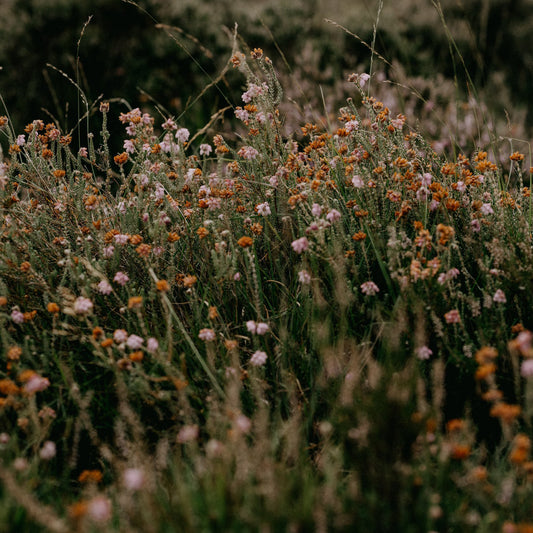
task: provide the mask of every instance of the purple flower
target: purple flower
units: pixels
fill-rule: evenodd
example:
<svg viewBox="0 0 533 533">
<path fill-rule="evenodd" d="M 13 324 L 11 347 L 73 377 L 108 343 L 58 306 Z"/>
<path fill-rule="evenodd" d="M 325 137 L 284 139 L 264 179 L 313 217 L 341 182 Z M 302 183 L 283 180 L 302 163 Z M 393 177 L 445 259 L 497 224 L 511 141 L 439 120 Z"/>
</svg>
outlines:
<svg viewBox="0 0 533 533">
<path fill-rule="evenodd" d="M 98 283 L 97 288 L 98 292 L 102 294 L 107 295 L 111 293 L 112 291 L 112 287 L 107 280 L 103 280 Z"/>
<path fill-rule="evenodd" d="M 302 237 L 292 242 L 291 245 L 293 249 L 296 253 L 300 254 L 307 250 L 309 247 L 309 242 L 307 238 L 306 237 Z"/>
<path fill-rule="evenodd" d="M 79 296 L 75 301 L 74 304 L 74 310 L 76 314 L 80 314 L 81 315 L 89 313 L 92 309 L 93 308 L 93 304 L 91 300 L 87 298 Z"/>
<path fill-rule="evenodd" d="M 254 353 L 250 359 L 250 364 L 254 366 L 262 366 L 266 363 L 267 359 L 267 354 L 263 351 L 259 351 L 259 350 L 255 352 Z"/>
</svg>

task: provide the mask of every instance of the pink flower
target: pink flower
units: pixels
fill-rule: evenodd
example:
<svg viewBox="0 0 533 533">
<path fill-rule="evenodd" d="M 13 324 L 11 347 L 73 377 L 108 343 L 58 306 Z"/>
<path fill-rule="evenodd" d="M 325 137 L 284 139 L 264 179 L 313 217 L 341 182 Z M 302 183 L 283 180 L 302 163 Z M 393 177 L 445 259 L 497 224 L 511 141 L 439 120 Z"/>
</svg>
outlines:
<svg viewBox="0 0 533 533">
<path fill-rule="evenodd" d="M 10 316 L 14 323 L 21 324 L 24 322 L 24 316 L 22 312 L 17 309 L 13 309 Z"/>
<path fill-rule="evenodd" d="M 113 280 L 117 283 L 122 286 L 125 286 L 129 279 L 128 275 L 124 272 L 118 271 L 115 275 Z"/>
<path fill-rule="evenodd" d="M 179 142 L 184 143 L 188 140 L 190 133 L 188 129 L 184 128 L 179 128 L 181 129 L 178 129 L 175 135 L 176 139 L 178 139 Z"/>
<path fill-rule="evenodd" d="M 200 145 L 200 149 L 199 151 L 200 155 L 204 155 L 208 156 L 212 151 L 212 149 L 211 145 L 207 144 L 202 144 Z"/>
<path fill-rule="evenodd" d="M 198 335 L 198 337 L 202 340 L 206 342 L 214 341 L 216 337 L 215 333 L 212 329 L 206 328 L 202 329 L 201 329 Z"/>
<path fill-rule="evenodd" d="M 134 142 L 130 139 L 128 139 L 124 141 L 123 147 L 126 152 L 131 154 L 135 151 L 135 147 Z"/>
<path fill-rule="evenodd" d="M 89 518 L 95 522 L 100 523 L 104 523 L 109 521 L 111 517 L 111 502 L 107 497 L 103 496 L 96 496 L 89 501 L 87 508 L 87 514 Z"/>
<path fill-rule="evenodd" d="M 368 296 L 372 296 L 376 294 L 380 290 L 378 286 L 372 281 L 368 281 L 360 285 L 361 290 L 364 294 Z"/>
<path fill-rule="evenodd" d="M 356 188 L 361 188 L 365 186 L 364 182 L 359 175 L 354 175 L 354 177 L 352 179 L 352 185 Z"/>
<path fill-rule="evenodd" d="M 258 204 L 256 207 L 258 214 L 265 217 L 271 214 L 271 210 L 269 205 L 268 202 L 263 202 L 265 203 Z"/>
<path fill-rule="evenodd" d="M 122 481 L 125 488 L 132 491 L 137 491 L 143 488 L 145 481 L 145 475 L 142 469 L 136 468 L 129 468 L 124 471 L 122 478 Z"/>
<path fill-rule="evenodd" d="M 56 454 L 56 444 L 52 441 L 46 441 L 43 445 L 43 446 L 39 452 L 39 455 L 41 459 L 46 460 L 51 460 Z"/>
<path fill-rule="evenodd" d="M 126 234 L 117 234 L 113 236 L 115 243 L 120 244 L 127 244 L 130 238 L 130 236 Z"/>
<path fill-rule="evenodd" d="M 120 344 L 125 343 L 128 338 L 128 334 L 126 330 L 122 329 L 118 329 L 114 331 L 113 338 L 115 342 L 115 343 Z"/>
<path fill-rule="evenodd" d="M 461 321 L 460 315 L 458 310 L 454 309 L 446 313 L 445 313 L 444 317 L 447 323 L 449 324 L 460 323 Z"/>
<path fill-rule="evenodd" d="M 309 242 L 307 238 L 306 237 L 302 237 L 292 242 L 291 245 L 293 249 L 296 253 L 300 254 L 307 250 L 309 247 Z"/>
<path fill-rule="evenodd" d="M 159 347 L 159 345 L 158 340 L 152 337 L 147 339 L 147 344 L 146 348 L 148 352 L 153 353 L 157 351 Z"/>
<path fill-rule="evenodd" d="M 112 257 L 115 249 L 113 245 L 109 245 L 103 249 L 103 253 L 104 257 L 108 258 Z"/>
<path fill-rule="evenodd" d="M 471 222 L 471 228 L 474 233 L 480 232 L 481 227 L 480 223 L 478 219 L 473 219 Z"/>
<path fill-rule="evenodd" d="M 254 148 L 250 146 L 243 146 L 238 152 L 238 154 L 241 158 L 249 160 L 254 160 L 259 154 L 259 152 Z"/>
<path fill-rule="evenodd" d="M 433 353 L 431 349 L 426 346 L 422 346 L 415 350 L 418 359 L 422 360 L 426 360 L 430 358 L 430 357 Z"/>
<path fill-rule="evenodd" d="M 80 314 L 80 315 L 89 313 L 92 309 L 93 308 L 93 304 L 91 300 L 87 298 L 79 296 L 75 301 L 74 304 L 74 310 L 76 314 Z"/>
<path fill-rule="evenodd" d="M 493 208 L 492 207 L 490 203 L 483 203 L 480 209 L 481 212 L 485 215 L 494 214 Z"/>
<path fill-rule="evenodd" d="M 235 420 L 235 426 L 243 433 L 248 433 L 250 430 L 252 425 L 250 419 L 244 415 L 240 414 L 242 415 L 237 416 Z"/>
<path fill-rule="evenodd" d="M 269 325 L 263 322 L 260 322 L 256 324 L 256 334 L 258 335 L 262 335 L 266 334 L 269 330 Z"/>
<path fill-rule="evenodd" d="M 493 297 L 493 301 L 497 303 L 506 303 L 507 300 L 506 299 L 505 293 L 500 289 L 498 289 L 495 293 Z"/>
<path fill-rule="evenodd" d="M 24 145 L 26 142 L 25 135 L 19 135 L 16 140 L 17 147 L 18 146 L 24 146 Z"/>
<path fill-rule="evenodd" d="M 133 334 L 128 337 L 126 344 L 129 348 L 133 350 L 137 350 L 141 348 L 145 340 L 141 337 Z"/>
<path fill-rule="evenodd" d="M 338 210 L 334 209 L 331 209 L 326 216 L 326 218 L 329 222 L 334 223 L 340 219 L 341 218 L 341 214 Z"/>
<path fill-rule="evenodd" d="M 184 443 L 196 440 L 198 438 L 199 430 L 198 425 L 186 425 L 181 428 L 177 436 L 177 442 Z"/>
<path fill-rule="evenodd" d="M 523 378 L 528 378 L 533 376 L 533 359 L 527 359 L 522 362 L 520 372 Z"/>
<path fill-rule="evenodd" d="M 304 270 L 303 270 L 298 273 L 298 278 L 299 282 L 305 285 L 310 284 L 311 282 L 311 276 L 308 271 Z"/>
<path fill-rule="evenodd" d="M 42 391 L 48 388 L 51 382 L 46 378 L 42 377 L 38 375 L 34 375 L 24 384 L 24 391 L 29 394 Z"/>
<path fill-rule="evenodd" d="M 255 352 L 254 353 L 250 359 L 250 364 L 257 367 L 262 366 L 266 363 L 268 355 L 263 351 L 259 351 L 259 350 Z"/>
<path fill-rule="evenodd" d="M 314 217 L 320 217 L 320 216 L 322 213 L 322 206 L 319 204 L 315 203 L 312 205 L 311 212 Z"/>
<path fill-rule="evenodd" d="M 79 150 L 78 155 L 81 157 L 88 157 L 88 151 L 86 147 L 81 147 Z"/>
<path fill-rule="evenodd" d="M 97 288 L 98 292 L 102 294 L 107 295 L 111 293 L 112 291 L 112 287 L 107 280 L 103 280 L 98 283 Z"/>
</svg>

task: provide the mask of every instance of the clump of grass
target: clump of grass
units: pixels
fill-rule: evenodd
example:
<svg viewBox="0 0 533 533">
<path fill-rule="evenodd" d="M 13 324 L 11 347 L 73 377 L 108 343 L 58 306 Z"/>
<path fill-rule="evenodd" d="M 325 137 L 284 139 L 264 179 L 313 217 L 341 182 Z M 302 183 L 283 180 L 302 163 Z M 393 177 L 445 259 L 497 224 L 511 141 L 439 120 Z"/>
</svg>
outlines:
<svg viewBox="0 0 533 533">
<path fill-rule="evenodd" d="M 531 425 L 532 288 L 530 171 L 521 152 L 511 153 L 511 173 L 505 177 L 484 151 L 446 161 L 402 115 L 365 93 L 366 73 L 349 76 L 353 94 L 330 128 L 307 122 L 294 137 L 283 136 L 282 91 L 271 62 L 259 48 L 248 57 L 237 51 L 230 61 L 246 78 L 246 90 L 234 113 L 246 132 L 236 145 L 221 136 L 193 135 L 171 116 L 159 123 L 138 108 L 119 114 L 127 134 L 121 154 L 108 151 L 107 116 L 120 111 L 105 101 L 100 106 L 103 129 L 74 154 L 70 137 L 54 125 L 36 119 L 18 136 L 2 116 L 0 124 L 11 148 L 0 168 L 2 223 L 0 235 L 0 340 L 3 357 L 0 381 L 1 517 L 12 528 L 60 531 L 123 530 L 248 530 L 423 531 L 459 528 L 465 531 L 526 531 L 532 498 Z"/>
</svg>

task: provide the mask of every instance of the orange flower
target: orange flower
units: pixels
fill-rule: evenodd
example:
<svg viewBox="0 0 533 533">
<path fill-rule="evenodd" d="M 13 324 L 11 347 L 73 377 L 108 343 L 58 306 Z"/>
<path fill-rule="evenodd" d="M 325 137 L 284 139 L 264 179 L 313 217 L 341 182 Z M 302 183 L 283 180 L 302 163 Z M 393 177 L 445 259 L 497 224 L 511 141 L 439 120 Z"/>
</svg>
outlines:
<svg viewBox="0 0 533 533">
<path fill-rule="evenodd" d="M 476 381 L 481 381 L 492 375 L 496 372 L 496 367 L 497 366 L 492 363 L 487 363 L 489 364 L 484 364 L 479 367 L 476 371 L 475 376 Z"/>
<path fill-rule="evenodd" d="M 122 153 L 115 156 L 114 155 L 114 160 L 117 165 L 121 166 L 125 164 L 128 161 L 129 157 L 127 153 L 125 152 Z"/>
<path fill-rule="evenodd" d="M 253 240 L 251 237 L 247 236 L 242 236 L 237 242 L 237 243 L 240 247 L 245 248 L 252 246 L 253 242 Z"/>
<path fill-rule="evenodd" d="M 141 244 L 136 248 L 136 252 L 142 257 L 148 257 L 150 254 L 152 249 L 150 245 L 146 244 Z"/>
<path fill-rule="evenodd" d="M 216 306 L 211 306 L 209 307 L 208 316 L 210 320 L 214 320 L 218 318 L 219 315 L 217 310 Z"/>
<path fill-rule="evenodd" d="M 515 161 L 520 161 L 524 160 L 525 155 L 517 151 L 516 151 L 510 156 L 510 160 Z"/>
<path fill-rule="evenodd" d="M 129 298 L 128 303 L 128 307 L 129 309 L 141 307 L 143 299 L 143 297 L 141 296 L 134 296 Z"/>
<path fill-rule="evenodd" d="M 156 287 L 158 291 L 162 292 L 166 292 L 170 290 L 170 286 L 167 280 L 158 280 L 156 283 Z"/>
<path fill-rule="evenodd" d="M 1 379 L 0 382 L 0 393 L 1 393 L 7 396 L 8 395 L 18 394 L 20 390 L 18 386 L 11 380 L 6 378 L 7 379 Z"/>
<path fill-rule="evenodd" d="M 201 239 L 205 238 L 209 233 L 209 231 L 204 227 L 200 227 L 199 229 L 198 227 L 197 233 Z"/>
<path fill-rule="evenodd" d="M 13 346 L 8 349 L 7 354 L 7 358 L 11 361 L 17 361 L 19 360 L 21 355 L 22 355 L 22 349 L 18 346 Z"/>
<path fill-rule="evenodd" d="M 490 413 L 491 416 L 499 418 L 504 423 L 511 424 L 521 413 L 521 407 L 518 405 L 513 405 L 501 402 L 494 405 L 491 410 Z"/>
<path fill-rule="evenodd" d="M 0 306 L 4 306 L 7 305 L 8 301 L 6 297 L 2 296 L 0 296 Z"/>
<path fill-rule="evenodd" d="M 56 178 L 62 178 L 66 175 L 66 171 L 64 170 L 58 169 L 53 172 L 53 176 Z"/>
<path fill-rule="evenodd" d="M 184 277 L 183 276 L 182 282 L 184 287 L 187 288 L 191 288 L 197 281 L 197 277 L 193 275 L 189 275 Z"/>
<path fill-rule="evenodd" d="M 167 237 L 167 241 L 172 243 L 177 241 L 180 240 L 180 236 L 175 232 L 169 232 Z"/>
<path fill-rule="evenodd" d="M 131 244 L 136 246 L 137 245 L 141 244 L 143 240 L 143 238 L 141 235 L 135 234 L 130 237 L 130 241 L 129 241 Z"/>
<path fill-rule="evenodd" d="M 105 348 L 109 347 L 113 345 L 113 339 L 111 338 L 106 338 L 105 340 L 100 343 L 101 347 Z"/>
<path fill-rule="evenodd" d="M 129 356 L 129 359 L 134 362 L 140 362 L 143 360 L 144 356 L 143 352 L 141 351 L 134 351 L 136 352 L 132 352 Z"/>
<path fill-rule="evenodd" d="M 360 241 L 365 239 L 367 236 L 365 232 L 361 231 L 359 231 L 352 236 L 352 240 L 356 241 Z"/>
<path fill-rule="evenodd" d="M 103 476 L 101 471 L 97 470 L 85 470 L 81 472 L 77 480 L 81 483 L 98 483 L 102 480 Z"/>
<path fill-rule="evenodd" d="M 456 460 L 463 460 L 469 457 L 471 452 L 470 446 L 466 445 L 459 444 L 455 444 L 453 448 L 451 453 L 451 457 Z"/>
<path fill-rule="evenodd" d="M 37 311 L 36 310 L 32 311 L 23 313 L 25 323 L 26 322 L 28 322 L 34 319 L 37 314 Z"/>
<path fill-rule="evenodd" d="M 99 327 L 95 327 L 92 331 L 92 336 L 95 340 L 98 339 L 104 335 L 104 333 L 103 329 Z"/>
<path fill-rule="evenodd" d="M 55 314 L 59 313 L 60 309 L 59 305 L 57 303 L 51 302 L 47 304 L 47 311 L 50 313 Z"/>
<path fill-rule="evenodd" d="M 21 262 L 20 269 L 21 271 L 27 273 L 31 269 L 31 265 L 29 262 L 25 261 L 22 264 Z"/>
<path fill-rule="evenodd" d="M 498 357 L 498 352 L 494 347 L 485 346 L 476 351 L 475 358 L 478 364 L 483 365 L 489 363 Z"/>
</svg>

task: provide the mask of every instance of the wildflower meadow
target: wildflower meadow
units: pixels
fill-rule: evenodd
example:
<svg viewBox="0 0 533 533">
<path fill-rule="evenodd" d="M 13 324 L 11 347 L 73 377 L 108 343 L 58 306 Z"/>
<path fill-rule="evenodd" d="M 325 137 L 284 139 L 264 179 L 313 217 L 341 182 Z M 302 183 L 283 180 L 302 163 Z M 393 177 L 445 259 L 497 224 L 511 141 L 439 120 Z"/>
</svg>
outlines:
<svg viewBox="0 0 533 533">
<path fill-rule="evenodd" d="M 216 113 L 205 126 L 193 131 L 185 119 L 102 97 L 89 102 L 80 87 L 80 119 L 71 132 L 44 116 L 15 131 L 7 107 L 0 115 L 0 134 L 5 144 L 0 173 L 0 532 L 252 532 L 486 532 L 523 533 L 533 531 L 533 459 L 531 452 L 533 413 L 533 171 L 529 143 L 514 139 L 498 143 L 490 130 L 484 144 L 458 150 L 455 142 L 436 145 L 417 124 L 418 118 L 391 107 L 376 69 L 348 73 L 342 81 L 349 95 L 333 115 L 316 108 L 315 119 L 290 129 L 286 110 L 291 106 L 273 61 L 262 48 L 244 46 L 233 30 L 233 52 L 227 62 L 242 90 L 223 121 Z"/>
</svg>

